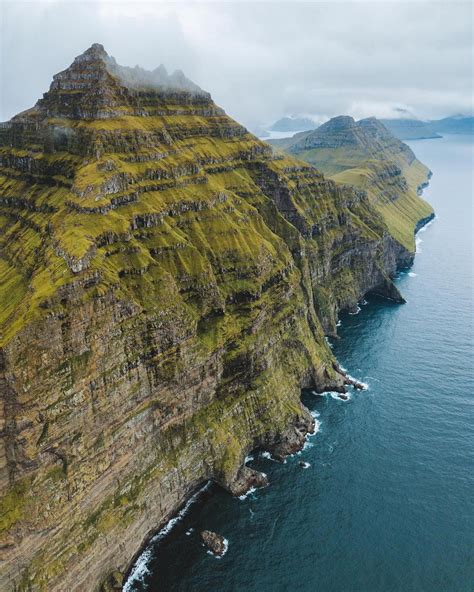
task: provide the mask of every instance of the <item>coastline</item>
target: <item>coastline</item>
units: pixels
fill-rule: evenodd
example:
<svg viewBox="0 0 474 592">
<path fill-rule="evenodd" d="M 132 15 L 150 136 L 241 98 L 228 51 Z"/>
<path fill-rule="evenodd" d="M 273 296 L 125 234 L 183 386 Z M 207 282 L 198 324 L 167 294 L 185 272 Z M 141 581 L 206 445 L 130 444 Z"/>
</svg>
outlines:
<svg viewBox="0 0 474 592">
<path fill-rule="evenodd" d="M 145 563 L 141 565 L 141 559 L 146 553 L 151 544 L 165 537 L 186 514 L 190 507 L 200 499 L 206 491 L 212 496 L 212 487 L 219 486 L 235 497 L 245 495 L 253 489 L 264 486 L 260 485 L 255 486 L 255 471 L 246 466 L 248 457 L 259 451 L 263 451 L 271 455 L 274 460 L 283 464 L 286 458 L 303 450 L 309 436 L 315 433 L 315 418 L 311 416 L 312 423 L 298 442 L 288 442 L 289 450 L 285 453 L 268 450 L 261 446 L 248 450 L 245 455 L 235 481 L 238 486 L 235 490 L 211 479 L 192 488 L 190 492 L 183 497 L 181 502 L 174 511 L 169 513 L 167 517 L 158 528 L 153 530 L 146 538 L 138 551 L 133 557 L 123 575 L 122 592 L 132 592 L 131 585 L 148 572 L 146 564 L 150 557 L 144 557 Z M 353 377 L 336 361 L 333 369 L 342 377 L 342 384 L 325 386 L 319 389 L 313 389 L 319 394 L 327 392 L 347 393 L 346 385 L 356 390 L 364 390 L 364 384 Z M 414 235 L 436 218 L 434 210 L 430 215 L 419 220 L 415 226 Z M 418 188 L 417 192 L 420 196 L 428 186 L 433 173 L 429 171 L 426 182 L 422 183 Z M 407 302 L 402 298 L 392 298 L 383 294 L 378 294 L 384 298 L 397 303 Z M 416 255 L 415 251 L 409 265 L 399 267 L 406 270 L 412 266 Z M 358 301 L 362 300 L 370 293 L 377 293 L 372 289 L 361 295 Z M 253 474 L 241 480 L 246 468 L 250 470 Z M 338 312 L 338 317 L 345 310 L 341 308 Z M 310 415 L 309 410 L 301 403 L 305 410 Z M 393 283 L 394 288 L 398 291 Z"/>
</svg>

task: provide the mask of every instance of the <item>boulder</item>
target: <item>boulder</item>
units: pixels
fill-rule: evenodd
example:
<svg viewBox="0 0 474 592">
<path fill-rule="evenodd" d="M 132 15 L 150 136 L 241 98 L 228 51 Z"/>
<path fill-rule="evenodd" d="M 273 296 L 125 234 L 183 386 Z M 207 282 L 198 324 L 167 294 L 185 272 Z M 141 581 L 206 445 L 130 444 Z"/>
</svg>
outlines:
<svg viewBox="0 0 474 592">
<path fill-rule="evenodd" d="M 227 543 L 226 539 L 222 536 L 212 531 L 205 530 L 200 533 L 201 539 L 203 543 L 214 555 L 219 556 L 223 556 L 227 549 Z"/>
</svg>

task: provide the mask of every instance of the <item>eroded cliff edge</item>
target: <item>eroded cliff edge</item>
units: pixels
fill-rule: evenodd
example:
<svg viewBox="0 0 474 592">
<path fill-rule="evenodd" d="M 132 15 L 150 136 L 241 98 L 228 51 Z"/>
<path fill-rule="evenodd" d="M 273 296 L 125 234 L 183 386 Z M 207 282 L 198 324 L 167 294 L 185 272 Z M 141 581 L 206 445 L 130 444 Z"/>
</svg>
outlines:
<svg viewBox="0 0 474 592">
<path fill-rule="evenodd" d="M 312 420 L 300 401 L 300 387 L 343 389 L 344 381 L 323 336 L 335 332 L 336 314 L 372 290 L 399 299 L 391 279 L 398 265 L 408 263 L 413 255 L 393 239 L 364 192 L 335 185 L 314 168 L 290 157 L 279 157 L 216 106 L 208 95 L 179 74 L 131 72 L 116 65 L 100 45 L 94 45 L 54 78 L 50 89 L 34 108 L 1 125 L 0 134 L 1 428 L 0 459 L 2 562 L 0 577 L 1 590 L 95 591 L 113 570 L 124 570 L 145 539 L 201 484 L 211 478 L 232 491 L 239 481 L 245 455 L 257 445 L 276 452 L 305 434 Z"/>
</svg>

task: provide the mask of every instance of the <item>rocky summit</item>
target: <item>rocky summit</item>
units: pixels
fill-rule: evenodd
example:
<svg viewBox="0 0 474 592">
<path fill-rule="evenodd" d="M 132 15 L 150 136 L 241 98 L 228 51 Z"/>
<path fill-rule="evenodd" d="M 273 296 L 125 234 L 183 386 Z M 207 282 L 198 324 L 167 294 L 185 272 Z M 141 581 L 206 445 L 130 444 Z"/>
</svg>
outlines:
<svg viewBox="0 0 474 592">
<path fill-rule="evenodd" d="M 330 120 L 315 130 L 297 134 L 290 138 L 270 141 L 274 146 L 300 158 L 317 167 L 332 179 L 341 184 L 348 184 L 365 191 L 371 203 L 383 218 L 392 236 L 411 253 L 415 252 L 414 235 L 419 226 L 434 216 L 432 207 L 420 197 L 421 190 L 425 187 L 431 174 L 427 167 L 417 160 L 411 148 L 401 141 L 378 120 L 373 117 L 356 121 L 350 116 L 338 116 Z"/>
<path fill-rule="evenodd" d="M 277 155 L 214 104 L 210 96 L 181 74 L 121 67 L 96 43 L 54 78 L 50 88 L 33 108 L 0 125 L 0 484 L 1 590 L 65 592 L 115 588 L 142 545 L 200 485 L 211 479 L 233 493 L 263 479 L 242 467 L 248 451 L 260 447 L 280 458 L 301 446 L 314 421 L 300 401 L 300 388 L 343 391 L 348 382 L 325 342 L 325 334 L 334 334 L 338 311 L 352 307 L 370 291 L 402 300 L 391 279 L 398 266 L 410 264 L 414 254 L 394 237 L 365 191 L 326 179 L 321 172 L 291 155 Z"/>
</svg>

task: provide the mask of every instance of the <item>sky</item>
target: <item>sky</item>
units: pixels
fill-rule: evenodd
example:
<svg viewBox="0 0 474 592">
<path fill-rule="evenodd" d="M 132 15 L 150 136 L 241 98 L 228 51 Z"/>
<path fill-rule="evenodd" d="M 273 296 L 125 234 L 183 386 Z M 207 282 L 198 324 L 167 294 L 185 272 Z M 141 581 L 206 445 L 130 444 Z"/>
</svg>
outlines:
<svg viewBox="0 0 474 592">
<path fill-rule="evenodd" d="M 320 122 L 337 115 L 397 117 L 407 113 L 422 119 L 473 112 L 473 6 L 471 2 L 414 1 L 380 2 L 341 1 L 321 2 L 244 2 L 176 2 L 116 0 L 60 0 L 0 1 L 0 121 L 4 121 L 35 103 L 49 87 L 53 74 L 62 70 L 94 42 L 102 43 L 107 51 L 123 65 L 153 69 L 162 63 L 170 70 L 181 69 L 192 80 L 211 93 L 215 101 L 236 119 L 251 129 L 266 126 L 282 116 L 308 115 Z"/>
</svg>

